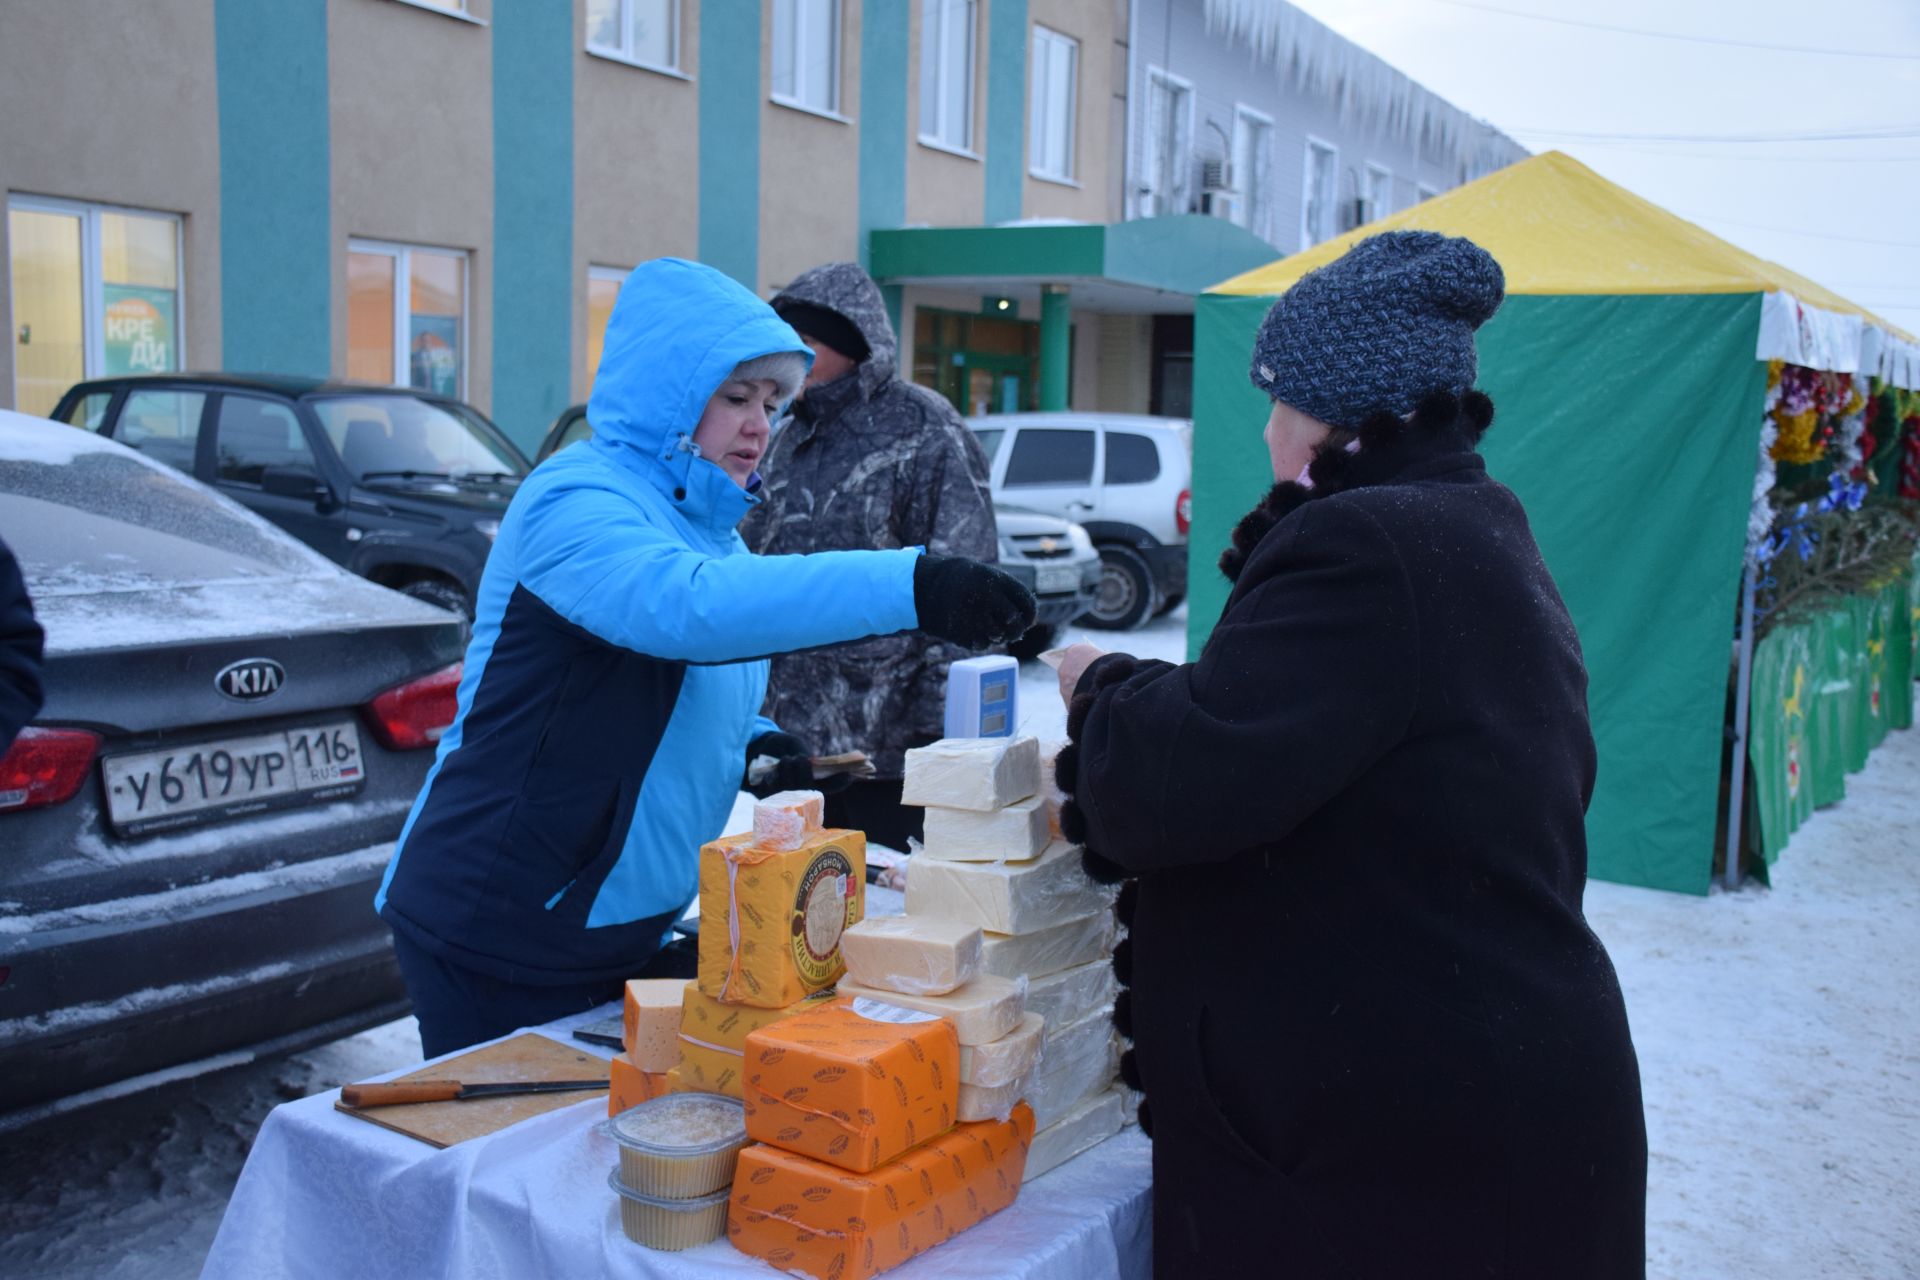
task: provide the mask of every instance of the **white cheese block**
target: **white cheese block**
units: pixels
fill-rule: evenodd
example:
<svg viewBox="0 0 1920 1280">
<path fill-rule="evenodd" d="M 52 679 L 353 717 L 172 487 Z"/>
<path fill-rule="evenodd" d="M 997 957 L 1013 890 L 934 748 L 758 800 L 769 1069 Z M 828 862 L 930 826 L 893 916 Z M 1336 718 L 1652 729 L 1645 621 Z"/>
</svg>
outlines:
<svg viewBox="0 0 1920 1280">
<path fill-rule="evenodd" d="M 1010 1114 L 1014 1105 L 1029 1094 L 1036 1069 L 1030 1066 L 1027 1072 L 1018 1078 L 1000 1085 L 990 1086 L 963 1082 L 959 1085 L 955 1114 L 958 1121 L 966 1123 L 988 1120 L 1005 1120 Z"/>
<path fill-rule="evenodd" d="M 1078 847 L 1055 841 L 1038 859 L 1022 863 L 987 863 L 955 862 L 919 857 L 910 861 L 906 897 L 906 912 L 962 920 L 1001 934 L 1026 934 L 1094 911 L 1111 911 L 1113 891 L 1090 880 L 1083 870 Z"/>
<path fill-rule="evenodd" d="M 867 917 L 844 931 L 839 944 L 849 979 L 863 986 L 907 994 L 936 995 L 951 992 L 982 972 L 983 943 L 981 930 L 964 922 L 936 916 Z"/>
<path fill-rule="evenodd" d="M 1036 1130 L 1057 1122 L 1090 1095 L 1111 1085 L 1117 1076 L 1120 1052 L 1108 1015 L 1104 1012 L 1053 1032 L 1043 1047 L 1040 1069 L 1026 1097 L 1035 1114 Z"/>
<path fill-rule="evenodd" d="M 822 830 L 824 797 L 822 792 L 810 790 L 791 790 L 777 793 L 757 801 L 753 808 L 753 843 L 756 848 L 789 851 L 798 850 L 811 834 Z"/>
<path fill-rule="evenodd" d="M 1093 1013 L 1110 1008 L 1119 987 L 1110 962 L 1104 959 L 1030 980 L 1027 988 L 1026 1007 L 1042 1014 L 1049 1026 L 1060 1027 L 1081 1020 Z"/>
<path fill-rule="evenodd" d="M 1058 754 L 1068 743 L 1068 739 L 1047 739 L 1040 742 L 1040 762 L 1041 784 L 1039 794 L 1046 808 L 1050 831 L 1053 838 L 1061 838 L 1063 834 L 1060 825 L 1060 810 L 1065 801 L 1065 796 L 1058 788 L 1056 778 L 1056 763 Z"/>
<path fill-rule="evenodd" d="M 1036 738 L 1028 736 L 1008 738 L 951 738 L 905 752 L 902 804 L 969 810 L 990 811 L 1036 795 L 1040 787 L 1039 748 Z"/>
<path fill-rule="evenodd" d="M 1032 979 L 1102 959 L 1111 953 L 1118 926 L 1112 911 L 1102 909 L 1025 934 L 985 933 L 983 939 L 983 971 L 1007 977 L 1027 976 Z"/>
<path fill-rule="evenodd" d="M 959 809 L 927 808 L 925 815 L 922 857 L 958 861 L 1023 861 L 1036 857 L 1046 849 L 1051 839 L 1045 808 L 1039 797 L 1030 797 L 1000 809 L 985 812 Z"/>
<path fill-rule="evenodd" d="M 952 992 L 940 995 L 919 995 L 883 990 L 842 979 L 836 989 L 839 996 L 865 999 L 946 1018 L 953 1024 L 960 1046 L 989 1044 L 1009 1034 L 1019 1025 L 1023 1012 L 1024 983 L 984 974 Z"/>
<path fill-rule="evenodd" d="M 1124 1124 L 1130 1125 L 1137 1124 L 1139 1108 L 1143 1098 L 1142 1094 L 1126 1087 L 1122 1084 L 1116 1084 L 1115 1089 L 1121 1097 Z"/>
<path fill-rule="evenodd" d="M 1029 1074 L 1039 1060 L 1045 1034 L 1046 1020 L 1038 1014 L 1026 1012 L 1012 1032 L 998 1040 L 984 1044 L 961 1046 L 959 1077 L 960 1083 L 991 1087 L 1003 1085 L 1021 1080 Z"/>
<path fill-rule="evenodd" d="M 1028 1183 L 1116 1134 L 1125 1124 L 1123 1089 L 1115 1087 L 1084 1100 L 1053 1124 L 1035 1133 L 1029 1148 L 1023 1181 Z"/>
</svg>

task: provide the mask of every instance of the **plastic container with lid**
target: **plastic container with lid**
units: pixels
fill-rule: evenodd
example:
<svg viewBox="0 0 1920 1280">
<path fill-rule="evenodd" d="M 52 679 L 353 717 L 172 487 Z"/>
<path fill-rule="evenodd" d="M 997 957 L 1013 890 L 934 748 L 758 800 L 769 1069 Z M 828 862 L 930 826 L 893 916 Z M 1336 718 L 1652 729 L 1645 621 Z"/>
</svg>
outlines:
<svg viewBox="0 0 1920 1280">
<path fill-rule="evenodd" d="M 609 1173 L 609 1185 L 620 1197 L 621 1221 L 626 1235 L 635 1242 L 655 1250 L 680 1251 L 711 1242 L 725 1235 L 731 1189 L 726 1187 L 712 1193 L 688 1199 L 665 1198 L 638 1193 L 624 1184 L 621 1169 L 615 1168 Z"/>
<path fill-rule="evenodd" d="M 620 1147 L 620 1174 L 626 1189 L 648 1197 L 679 1199 L 704 1196 L 730 1185 L 739 1152 L 747 1143 L 743 1104 L 736 1098 L 687 1091 L 654 1098 L 610 1117 L 600 1128 Z"/>
</svg>

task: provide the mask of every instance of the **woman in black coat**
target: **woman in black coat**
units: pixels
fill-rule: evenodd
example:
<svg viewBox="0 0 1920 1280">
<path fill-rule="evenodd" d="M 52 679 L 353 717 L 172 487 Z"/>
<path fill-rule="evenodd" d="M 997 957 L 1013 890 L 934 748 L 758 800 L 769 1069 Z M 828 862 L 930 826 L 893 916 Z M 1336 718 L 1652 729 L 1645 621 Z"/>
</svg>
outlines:
<svg viewBox="0 0 1920 1280">
<path fill-rule="evenodd" d="M 1197 663 L 1176 666 L 1074 647 L 1062 668 L 1072 742 L 1058 768 L 1069 835 L 1084 842 L 1095 875 L 1128 880 L 1121 907 L 1132 932 L 1115 961 L 1127 981 L 1115 1018 L 1137 1043 L 1124 1066 L 1154 1140 L 1154 1267 L 1160 1276 L 1633 1278 L 1644 1275 L 1645 1136 L 1637 1065 L 1616 974 L 1581 912 L 1587 862 L 1583 819 L 1596 770 L 1579 641 L 1514 494 L 1489 477 L 1475 448 L 1494 410 L 1476 390 L 1473 330 L 1500 305 L 1500 267 L 1473 243 L 1421 231 L 1378 236 L 1297 283 L 1272 309 L 1255 348 L 1253 380 L 1275 400 L 1266 439 L 1280 483 L 1240 525 L 1222 563 L 1235 588 Z"/>
</svg>

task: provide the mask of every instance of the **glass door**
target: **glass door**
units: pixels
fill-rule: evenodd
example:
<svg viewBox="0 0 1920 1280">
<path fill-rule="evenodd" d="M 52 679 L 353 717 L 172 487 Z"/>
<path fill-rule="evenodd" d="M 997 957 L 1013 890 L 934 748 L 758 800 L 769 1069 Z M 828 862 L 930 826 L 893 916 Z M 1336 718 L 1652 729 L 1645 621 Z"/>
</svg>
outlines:
<svg viewBox="0 0 1920 1280">
<path fill-rule="evenodd" d="M 12 315 L 14 330 L 15 405 L 20 412 L 41 416 L 49 415 L 66 389 L 85 377 L 85 346 L 83 252 L 83 220 L 79 214 L 12 207 L 9 214 Z"/>
</svg>

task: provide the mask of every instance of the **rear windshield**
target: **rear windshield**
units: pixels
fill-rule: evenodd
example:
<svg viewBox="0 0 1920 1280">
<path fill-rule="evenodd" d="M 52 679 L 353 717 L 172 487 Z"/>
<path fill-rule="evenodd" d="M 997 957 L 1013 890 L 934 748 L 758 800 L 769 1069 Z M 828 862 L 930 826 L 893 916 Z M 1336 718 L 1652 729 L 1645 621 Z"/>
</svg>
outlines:
<svg viewBox="0 0 1920 1280">
<path fill-rule="evenodd" d="M 105 447 L 77 450 L 64 460 L 0 458 L 0 535 L 16 554 L 33 595 L 88 594 L 210 582 L 307 576 L 327 572 L 326 562 L 300 544 L 188 478 Z"/>
<path fill-rule="evenodd" d="M 508 442 L 485 422 L 463 410 L 403 395 L 324 396 L 309 401 L 325 431 L 356 480 L 420 475 L 521 477 L 527 473 L 527 465 Z"/>
</svg>

